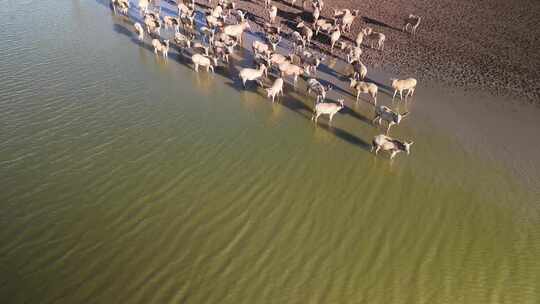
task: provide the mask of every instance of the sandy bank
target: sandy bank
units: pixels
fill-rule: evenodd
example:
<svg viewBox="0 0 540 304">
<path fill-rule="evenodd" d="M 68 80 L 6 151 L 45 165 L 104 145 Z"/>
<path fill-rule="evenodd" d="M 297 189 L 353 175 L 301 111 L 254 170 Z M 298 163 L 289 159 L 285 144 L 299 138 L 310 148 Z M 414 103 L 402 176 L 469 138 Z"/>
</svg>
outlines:
<svg viewBox="0 0 540 304">
<path fill-rule="evenodd" d="M 365 47 L 363 57 L 366 65 L 384 69 L 402 77 L 414 76 L 423 82 L 429 80 L 466 89 L 482 90 L 498 96 L 507 96 L 540 104 L 540 32 L 540 27 L 535 26 L 540 8 L 540 2 L 532 0 L 506 1 L 502 0 L 479 1 L 451 0 L 415 0 L 409 1 L 381 0 L 327 0 L 322 15 L 329 18 L 332 14 L 332 8 L 351 8 L 360 10 L 360 17 L 355 20 L 351 32 L 345 36 L 349 39 L 354 38 L 361 28 L 369 26 L 385 34 L 387 38 L 384 52 Z M 306 6 L 303 13 L 298 2 L 294 8 L 286 1 L 272 1 L 279 9 L 278 20 L 285 24 L 293 25 L 290 21 L 304 20 L 311 23 L 311 9 Z M 250 19 L 260 22 L 268 19 L 262 0 L 239 0 L 239 7 L 258 17 Z M 401 31 L 403 17 L 411 13 L 425 17 L 415 38 Z M 327 51 L 329 49 L 323 42 L 327 40 L 323 35 L 314 41 L 317 46 Z M 284 26 L 289 33 L 291 28 Z M 207 4 L 206 0 L 199 3 Z"/>
<path fill-rule="evenodd" d="M 404 74 L 403 70 L 395 72 L 385 64 L 367 62 L 369 70 L 368 79 L 379 86 L 381 93 L 379 101 L 401 111 L 411 111 L 411 117 L 404 125 L 405 132 L 397 131 L 398 136 L 429 130 L 442 130 L 441 134 L 449 135 L 473 154 L 481 155 L 483 159 L 501 163 L 515 175 L 533 187 L 538 184 L 540 164 L 537 160 L 537 156 L 540 151 L 540 143 L 529 140 L 535 137 L 540 126 L 537 119 L 540 108 L 524 104 L 517 98 L 507 98 L 495 97 L 489 90 L 478 90 L 467 92 L 460 87 L 456 89 L 448 86 L 449 78 L 442 81 L 435 80 L 420 74 Z M 349 66 L 341 60 L 331 57 L 321 66 L 317 79 L 326 84 L 331 83 L 334 88 L 327 96 L 331 101 L 344 96 L 347 104 L 347 113 L 359 118 L 360 122 L 370 124 L 373 113 L 373 107 L 366 102 L 355 103 L 345 75 L 349 72 Z M 249 48 L 254 39 L 259 39 L 257 24 L 263 24 L 265 19 L 256 15 L 249 15 L 253 25 L 252 32 L 245 35 L 244 50 L 232 56 L 231 64 L 218 68 L 217 73 L 231 80 L 233 85 L 241 92 L 245 91 L 238 80 L 237 75 L 239 67 L 252 67 L 253 63 Z M 392 91 L 389 85 L 389 79 L 397 75 L 402 76 L 414 75 L 422 80 L 421 85 L 415 96 L 407 102 L 392 102 Z M 301 81 L 296 88 L 290 87 L 286 88 L 286 94 L 298 96 L 309 118 L 314 97 L 305 95 L 305 84 Z M 290 47 L 284 38 L 278 51 L 285 54 Z M 184 56 L 180 56 L 178 62 L 191 66 L 191 61 Z M 167 14 L 174 12 L 174 8 L 170 4 L 165 6 Z M 366 53 L 382 54 L 366 48 Z M 325 48 L 319 41 L 315 47 Z M 270 79 L 265 79 L 266 85 L 271 85 Z M 127 35 L 132 36 L 131 32 L 127 29 Z M 207 3 L 202 3 L 201 7 L 206 7 Z M 263 4 L 256 3 L 261 9 Z M 262 92 L 260 89 L 252 88 L 254 90 Z M 255 9 L 247 9 L 249 13 Z M 137 14 L 130 18 L 138 18 Z M 365 101 L 365 95 L 360 98 Z"/>
</svg>

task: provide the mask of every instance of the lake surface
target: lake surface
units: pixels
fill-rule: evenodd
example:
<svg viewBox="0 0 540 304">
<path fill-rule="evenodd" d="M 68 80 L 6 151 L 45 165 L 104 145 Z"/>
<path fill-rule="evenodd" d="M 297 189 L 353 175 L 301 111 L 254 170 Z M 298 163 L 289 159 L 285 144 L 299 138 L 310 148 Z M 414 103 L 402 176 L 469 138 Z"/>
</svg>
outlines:
<svg viewBox="0 0 540 304">
<path fill-rule="evenodd" d="M 314 97 L 306 97 L 303 90 L 287 87 L 281 103 L 272 104 L 252 85 L 244 92 L 232 69 L 219 68 L 216 74 L 194 73 L 190 63 L 171 51 L 168 61 L 154 55 L 148 47 L 136 42 L 127 18 L 116 16 L 100 1 L 9 1 L 0 6 L 0 82 L 0 303 L 486 303 L 540 303 L 540 193 L 537 182 L 538 163 L 510 165 L 462 140 L 455 134 L 426 118 L 427 95 L 419 88 L 408 119 L 391 131 L 394 137 L 414 140 L 411 156 L 400 154 L 391 162 L 386 155 L 375 157 L 369 150 L 372 137 L 381 132 L 370 124 L 373 109 L 363 101 L 356 106 L 348 95 L 347 109 L 335 117 L 331 128 L 324 117 L 317 126 L 310 120 Z M 390 103 L 391 97 L 381 94 L 380 103 Z M 428 102 L 438 104 L 436 96 Z"/>
</svg>

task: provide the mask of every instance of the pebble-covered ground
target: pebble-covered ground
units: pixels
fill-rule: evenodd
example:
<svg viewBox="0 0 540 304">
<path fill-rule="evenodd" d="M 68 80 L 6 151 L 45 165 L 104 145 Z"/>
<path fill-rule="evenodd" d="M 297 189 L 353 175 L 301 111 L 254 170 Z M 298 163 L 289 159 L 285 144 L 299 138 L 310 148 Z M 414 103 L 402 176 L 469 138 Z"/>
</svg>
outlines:
<svg viewBox="0 0 540 304">
<path fill-rule="evenodd" d="M 540 0 L 518 0 L 514 1 L 500 0 L 412 0 L 408 1 L 388 0 L 326 0 L 322 15 L 326 18 L 332 18 L 334 8 L 358 9 L 361 15 L 354 21 L 351 33 L 346 33 L 346 39 L 352 40 L 361 29 L 368 26 L 385 34 L 387 38 L 383 52 L 364 46 L 363 62 L 369 66 L 383 69 L 403 77 L 415 77 L 421 81 L 430 80 L 467 89 L 484 90 L 496 95 L 509 96 L 540 104 L 540 27 L 538 23 L 540 11 Z M 307 1 L 304 10 L 300 0 L 292 7 L 289 1 L 280 1 L 272 1 L 278 8 L 278 20 L 283 23 L 286 32 L 290 32 L 292 26 L 301 20 L 311 23 L 311 6 Z M 257 25 L 269 20 L 262 0 L 238 0 L 238 7 L 248 12 L 249 18 Z M 404 17 L 411 13 L 424 16 L 415 37 L 401 31 Z M 328 39 L 323 33 L 315 41 L 315 49 L 329 50 Z M 203 5 L 208 5 L 208 1 L 199 1 Z M 343 57 L 344 53 L 338 52 L 334 54 Z M 216 2 L 212 0 L 211 6 L 215 6 Z"/>
</svg>

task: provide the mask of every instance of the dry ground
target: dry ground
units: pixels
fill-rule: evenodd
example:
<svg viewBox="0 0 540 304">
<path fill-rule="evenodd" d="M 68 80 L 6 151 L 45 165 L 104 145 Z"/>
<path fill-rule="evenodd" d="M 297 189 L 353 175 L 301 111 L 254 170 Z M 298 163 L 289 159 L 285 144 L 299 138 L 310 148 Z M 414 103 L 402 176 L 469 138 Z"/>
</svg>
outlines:
<svg viewBox="0 0 540 304">
<path fill-rule="evenodd" d="M 540 13 L 540 0 L 474 0 L 411 0 L 407 1 L 389 0 L 326 0 L 322 16 L 332 17 L 332 8 L 348 8 L 360 10 L 360 17 L 355 20 L 351 33 L 346 35 L 350 39 L 354 38 L 360 29 L 367 26 L 383 33 L 388 37 L 383 52 L 364 47 L 363 60 L 367 65 L 382 68 L 403 77 L 415 77 L 421 80 L 432 80 L 468 89 L 489 90 L 491 94 L 516 97 L 540 104 L 540 29 L 538 25 Z M 301 2 L 292 7 L 289 1 L 272 1 L 279 9 L 279 20 L 290 27 L 301 19 L 311 22 L 311 7 L 301 10 Z M 250 19 L 260 23 L 268 18 L 265 12 L 263 0 L 238 0 L 238 7 L 250 12 Z M 411 13 L 424 16 L 415 38 L 401 31 L 404 17 Z M 320 37 L 316 42 L 316 47 L 328 50 L 325 43 L 328 38 Z"/>
</svg>

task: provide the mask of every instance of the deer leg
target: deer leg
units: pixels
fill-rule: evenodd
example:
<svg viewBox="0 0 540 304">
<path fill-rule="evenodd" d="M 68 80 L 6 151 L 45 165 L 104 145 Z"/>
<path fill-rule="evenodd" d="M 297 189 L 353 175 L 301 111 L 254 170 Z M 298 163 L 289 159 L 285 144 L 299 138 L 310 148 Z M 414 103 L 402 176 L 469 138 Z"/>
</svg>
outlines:
<svg viewBox="0 0 540 304">
<path fill-rule="evenodd" d="M 396 89 L 393 96 L 392 100 L 394 100 L 395 97 L 397 93 L 397 89 Z"/>
<path fill-rule="evenodd" d="M 388 134 L 390 129 L 393 124 L 392 122 L 389 122 L 387 127 L 386 134 L 387 136 Z"/>
</svg>

